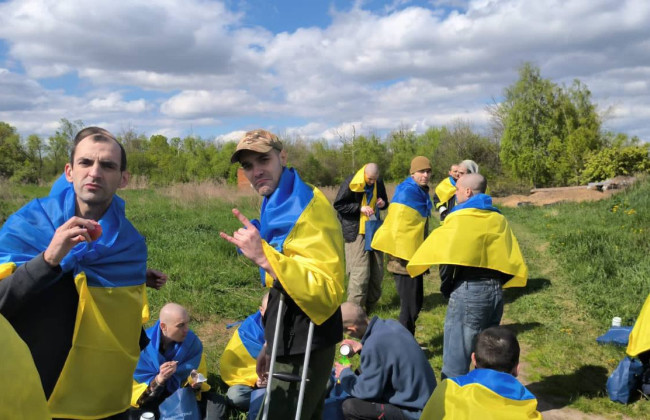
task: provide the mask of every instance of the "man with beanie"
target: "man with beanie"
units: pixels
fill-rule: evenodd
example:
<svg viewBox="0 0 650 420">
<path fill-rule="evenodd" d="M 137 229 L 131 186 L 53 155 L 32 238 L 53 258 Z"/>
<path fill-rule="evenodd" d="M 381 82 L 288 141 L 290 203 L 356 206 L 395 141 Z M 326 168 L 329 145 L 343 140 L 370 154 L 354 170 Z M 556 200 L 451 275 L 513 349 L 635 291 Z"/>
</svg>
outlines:
<svg viewBox="0 0 650 420">
<path fill-rule="evenodd" d="M 250 221 L 235 208 L 232 213 L 244 225 L 230 236 L 221 231 L 220 236 L 239 248 L 242 254 L 259 267 L 263 286 L 270 288 L 267 310 L 263 318 L 266 344 L 258 357 L 258 377 L 266 373 L 272 349 L 276 347 L 277 355 L 274 373 L 302 374 L 310 321 L 314 323 L 309 365 L 301 419 L 320 419 L 335 353 L 335 345 L 342 340 L 342 323 L 340 307 L 343 296 L 344 264 L 344 247 L 340 224 L 330 203 L 320 190 L 302 181 L 295 169 L 286 167 L 286 154 L 277 136 L 265 130 L 254 130 L 244 134 L 230 160 L 240 163 L 253 188 L 263 197 L 259 221 Z M 270 378 L 270 419 L 283 419 L 294 418 L 299 396 L 299 385 Z M 281 325 L 276 325 L 282 294 L 285 312 L 281 317 Z M 275 328 L 283 330 L 278 342 L 274 343 Z"/>
<path fill-rule="evenodd" d="M 384 183 L 379 177 L 379 166 L 375 163 L 367 163 L 353 175 L 345 179 L 341 185 L 333 206 L 338 213 L 338 218 L 341 223 L 345 245 L 346 269 L 348 276 L 348 301 L 356 303 L 370 312 L 380 297 L 382 292 L 381 285 L 383 278 L 383 253 L 366 248 L 366 221 L 379 220 L 379 210 L 387 207 L 388 201 Z"/>
<path fill-rule="evenodd" d="M 418 156 L 411 161 L 410 174 L 404 181 L 397 186 L 384 223 L 378 230 L 372 242 L 372 247 L 390 255 L 387 270 L 393 273 L 397 290 L 400 297 L 400 309 L 399 322 L 415 336 L 415 324 L 423 303 L 423 274 L 411 277 L 406 269 L 406 265 L 425 238 L 428 232 L 428 220 L 431 213 L 432 203 L 429 197 L 429 189 L 428 185 L 431 174 L 431 167 L 428 157 Z"/>
</svg>

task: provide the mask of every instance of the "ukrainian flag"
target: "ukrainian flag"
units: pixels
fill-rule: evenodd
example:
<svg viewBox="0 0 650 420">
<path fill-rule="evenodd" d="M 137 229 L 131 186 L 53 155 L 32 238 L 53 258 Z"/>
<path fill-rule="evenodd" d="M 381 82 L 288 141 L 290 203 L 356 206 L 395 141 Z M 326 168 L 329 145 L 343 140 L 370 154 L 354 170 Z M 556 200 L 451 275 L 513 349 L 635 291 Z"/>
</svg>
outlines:
<svg viewBox="0 0 650 420">
<path fill-rule="evenodd" d="M 153 379 L 158 375 L 161 365 L 167 361 L 177 361 L 176 372 L 165 382 L 166 389 L 171 394 L 189 382 L 191 371 L 195 369 L 207 377 L 207 368 L 200 339 L 190 330 L 182 343 L 175 343 L 167 350 L 165 356 L 159 352 L 162 336 L 159 319 L 153 326 L 147 329 L 146 333 L 151 342 L 142 350 L 133 375 L 133 391 L 131 395 L 131 405 L 137 407 L 137 401 Z M 207 383 L 202 382 L 200 392 L 208 391 L 210 387 Z M 196 399 L 201 399 L 198 393 Z"/>
<path fill-rule="evenodd" d="M 401 259 L 409 261 L 424 239 L 426 220 L 431 215 L 432 203 L 427 193 L 410 177 L 409 177 L 397 186 L 391 203 L 388 208 L 388 213 L 381 227 L 376 231 L 371 245 L 373 249 L 384 252 Z"/>
<path fill-rule="evenodd" d="M 376 205 L 377 197 L 377 183 L 376 181 L 370 189 L 366 184 L 365 173 L 366 164 L 353 176 L 353 177 L 349 184 L 349 187 L 351 191 L 359 193 L 364 192 L 361 203 L 366 205 L 374 209 Z M 369 220 L 368 216 L 360 212 L 359 234 L 365 234 L 365 222 Z"/>
<path fill-rule="evenodd" d="M 284 290 L 299 307 L 316 325 L 320 325 L 332 316 L 343 301 L 344 257 L 344 245 L 340 223 L 332 206 L 320 190 L 303 182 L 293 168 L 284 168 L 277 188 L 271 196 L 264 198 L 258 224 L 265 254 Z M 273 287 L 273 278 L 262 271 L 262 283 L 267 287 Z"/>
<path fill-rule="evenodd" d="M 0 378 L 4 378 L 0 383 L 0 418 L 4 419 L 25 420 L 40 420 L 51 419 L 38 371 L 37 371 L 29 349 L 4 317 L 0 314 L 0 337 L 2 337 L 2 345 L 0 345 Z"/>
<path fill-rule="evenodd" d="M 237 385 L 246 385 L 252 387 L 256 384 L 258 377 L 256 370 L 256 359 L 264 343 L 264 329 L 262 323 L 262 316 L 260 310 L 254 314 L 246 318 L 232 336 L 225 349 L 220 361 L 220 371 L 222 379 L 230 386 Z"/>
<path fill-rule="evenodd" d="M 455 195 L 456 189 L 456 181 L 452 177 L 448 177 L 442 181 L 437 185 L 435 189 L 435 193 L 439 200 L 436 206 L 438 208 L 448 203 L 451 198 Z"/>
<path fill-rule="evenodd" d="M 635 356 L 646 351 L 650 350 L 650 294 L 646 300 L 631 332 L 629 338 L 627 353 L 631 356 Z"/>
<path fill-rule="evenodd" d="M 489 369 L 475 369 L 466 375 L 454 378 L 445 379 L 435 390 L 424 409 L 420 418 L 428 420 L 471 420 L 475 419 L 490 420 L 507 420 L 542 419 L 541 415 L 537 410 L 537 400 L 514 376 Z"/>
<path fill-rule="evenodd" d="M 514 276 L 503 287 L 523 287 L 527 284 L 528 270 L 516 239 L 505 218 L 492 204 L 491 197 L 484 194 L 479 194 L 456 206 L 439 227 L 434 230 L 415 253 L 408 264 L 407 269 L 411 276 L 416 276 L 424 272 L 432 265 L 448 264 L 491 269 Z"/>
<path fill-rule="evenodd" d="M 126 219 L 123 200 L 115 196 L 105 214 L 99 222 L 104 231 L 98 240 L 89 243 L 83 242 L 74 247 L 60 263 L 63 272 L 72 272 L 79 297 L 73 341 L 63 369 L 48 401 L 49 410 L 53 417 L 74 418 L 97 418 L 106 417 L 125 411 L 129 406 L 132 374 L 138 359 L 141 326 L 148 316 L 145 287 L 147 251 L 144 239 Z M 75 214 L 75 193 L 70 183 L 59 180 L 48 197 L 32 201 L 10 217 L 0 231 L 0 274 L 6 277 L 18 266 L 27 262 L 46 249 L 57 228 Z M 96 381 L 101 377 L 101 385 Z"/>
</svg>

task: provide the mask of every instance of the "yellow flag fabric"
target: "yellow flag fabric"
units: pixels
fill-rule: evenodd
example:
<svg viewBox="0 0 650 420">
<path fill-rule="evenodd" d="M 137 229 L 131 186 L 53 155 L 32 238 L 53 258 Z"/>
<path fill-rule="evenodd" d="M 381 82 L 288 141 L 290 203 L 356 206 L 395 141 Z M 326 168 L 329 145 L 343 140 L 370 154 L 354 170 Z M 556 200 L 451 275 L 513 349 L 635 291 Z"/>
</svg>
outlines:
<svg viewBox="0 0 650 420">
<path fill-rule="evenodd" d="M 231 339 L 228 343 L 220 360 L 220 371 L 221 377 L 229 386 L 238 385 L 246 385 L 252 387 L 254 386 L 258 378 L 256 370 L 256 360 L 249 353 L 239 335 L 239 330 L 236 330 Z"/>
<path fill-rule="evenodd" d="M 76 276 L 75 283 L 79 296 L 79 302 L 74 330 L 72 346 L 63 369 L 48 402 L 53 417 L 88 419 L 109 416 L 120 413 L 129 408 L 133 373 L 140 353 L 139 342 L 146 293 L 145 284 L 116 288 L 94 287 L 88 286 L 84 272 Z M 84 389 L 85 397 L 80 400 L 76 394 L 77 389 Z"/>
<path fill-rule="evenodd" d="M 532 398 L 522 399 L 509 398 L 498 394 L 482 384 L 476 383 L 461 385 L 452 380 L 446 379 L 437 387 L 422 412 L 421 419 L 432 420 L 472 420 L 476 419 L 487 420 L 509 420 L 542 419 L 541 415 L 537 410 L 537 400 L 530 394 Z"/>
<path fill-rule="evenodd" d="M 344 244 L 340 225 L 334 209 L 320 190 L 313 188 L 313 198 L 304 210 L 285 240 L 282 254 L 263 240 L 263 247 L 265 254 L 284 289 L 305 314 L 317 325 L 321 325 L 338 309 L 343 300 L 344 258 Z M 265 281 L 267 287 L 272 287 L 273 279 L 267 275 Z"/>
<path fill-rule="evenodd" d="M 388 208 L 388 213 L 382 225 L 376 232 L 371 245 L 373 249 L 384 252 L 398 258 L 409 261 L 424 239 L 424 232 L 426 220 L 418 211 L 404 204 L 392 202 Z"/>
<path fill-rule="evenodd" d="M 435 193 L 437 197 L 441 200 L 435 205 L 437 209 L 443 205 L 444 205 L 455 195 L 456 191 L 456 186 L 451 184 L 451 182 L 448 176 L 438 184 L 435 189 Z"/>
<path fill-rule="evenodd" d="M 650 294 L 646 300 L 643 306 L 630 335 L 627 349 L 627 353 L 631 356 L 636 356 L 641 353 L 650 350 Z"/>
<path fill-rule="evenodd" d="M 16 264 L 12 262 L 9 262 L 5 263 L 0 263 L 0 281 L 12 274 L 15 270 L 16 268 Z"/>
<path fill-rule="evenodd" d="M 354 176 L 350 182 L 349 185 L 350 190 L 356 192 L 364 192 L 361 203 L 361 206 L 368 206 L 374 209 L 376 204 L 377 198 L 377 181 L 373 185 L 373 193 L 370 202 L 368 202 L 365 192 L 366 181 L 365 178 L 365 171 L 366 165 L 364 165 Z M 360 216 L 359 230 L 359 234 L 365 234 L 365 222 L 369 220 L 369 219 L 365 214 L 361 213 Z"/>
<path fill-rule="evenodd" d="M 0 314 L 0 335 L 2 342 L 0 346 L 0 397 L 0 419 L 25 420 L 40 420 L 51 419 L 40 378 L 35 366 L 29 349 L 14 330 L 10 323 Z M 4 268 L 0 267 L 0 272 Z"/>
<path fill-rule="evenodd" d="M 451 212 L 444 221 L 442 225 L 434 230 L 414 254 L 407 266 L 407 270 L 412 277 L 424 272 L 432 265 L 449 264 L 485 268 L 499 271 L 514 276 L 502 287 L 523 287 L 527 284 L 528 271 L 517 241 L 504 216 L 495 211 L 472 208 L 467 208 Z"/>
</svg>

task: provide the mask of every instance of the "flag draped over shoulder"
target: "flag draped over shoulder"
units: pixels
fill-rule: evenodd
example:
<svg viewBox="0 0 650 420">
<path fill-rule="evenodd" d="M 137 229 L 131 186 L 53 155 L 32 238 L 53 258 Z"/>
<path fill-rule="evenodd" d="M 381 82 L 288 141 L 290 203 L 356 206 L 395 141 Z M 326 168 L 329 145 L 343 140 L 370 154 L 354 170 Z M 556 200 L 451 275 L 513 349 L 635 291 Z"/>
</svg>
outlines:
<svg viewBox="0 0 650 420">
<path fill-rule="evenodd" d="M 527 284 L 528 271 L 516 239 L 505 218 L 492 204 L 491 197 L 484 194 L 479 194 L 456 206 L 449 214 L 440 227 L 436 228 L 422 244 L 408 264 L 407 269 L 412 277 L 424 272 L 432 265 L 448 264 L 491 269 L 514 276 L 503 287 L 523 287 Z"/>
<path fill-rule="evenodd" d="M 228 343 L 220 360 L 220 371 L 222 379 L 230 386 L 241 384 L 243 385 L 254 386 L 258 377 L 256 370 L 256 359 L 264 343 L 264 331 L 262 323 L 262 316 L 260 310 L 254 314 L 247 317 L 235 332 Z"/>
<path fill-rule="evenodd" d="M 147 251 L 144 239 L 125 217 L 124 202 L 115 195 L 109 207 L 99 223 L 104 230 L 99 239 L 90 243 L 83 242 L 75 246 L 60 263 L 63 272 L 72 272 L 79 297 L 74 337 L 66 362 L 48 402 L 53 417 L 106 417 L 123 411 L 129 406 L 131 377 L 139 352 L 138 344 L 141 325 L 148 317 L 145 288 Z M 29 261 L 46 249 L 57 228 L 75 214 L 75 194 L 71 184 L 60 178 L 48 197 L 34 200 L 9 217 L 0 231 L 0 279 L 10 275 L 17 267 Z M 97 386 L 96 378 L 102 378 L 102 386 Z"/>
<path fill-rule="evenodd" d="M 627 353 L 631 356 L 636 356 L 639 354 L 650 350 L 650 294 L 646 300 L 631 332 L 629 338 Z"/>
<path fill-rule="evenodd" d="M 132 405 L 136 405 L 138 399 L 150 383 L 160 371 L 160 365 L 168 361 L 178 361 L 176 372 L 165 383 L 167 391 L 171 394 L 184 385 L 190 375 L 191 371 L 195 369 L 207 376 L 205 368 L 201 369 L 201 364 L 206 364 L 203 360 L 203 347 L 199 338 L 189 329 L 185 339 L 182 343 L 173 343 L 172 347 L 167 351 L 165 356 L 159 352 L 162 334 L 160 327 L 160 319 L 145 332 L 151 341 L 141 352 L 133 377 L 133 386 Z M 210 389 L 208 385 L 204 383 L 201 390 L 205 391 Z"/>
<path fill-rule="evenodd" d="M 365 174 L 365 169 L 367 165 L 364 165 L 361 169 L 356 172 L 349 184 L 349 187 L 351 191 L 359 193 L 363 192 L 364 194 L 362 198 L 362 206 L 368 206 L 374 209 L 377 201 L 377 181 L 371 186 L 366 185 Z M 360 212 L 359 234 L 365 234 L 365 222 L 369 220 L 368 216 Z"/>
<path fill-rule="evenodd" d="M 451 176 L 441 181 L 435 188 L 435 193 L 439 200 L 436 206 L 438 208 L 443 205 L 447 203 L 455 194 L 456 190 L 456 182 Z"/>
<path fill-rule="evenodd" d="M 384 252 L 401 259 L 410 260 L 412 256 L 424 239 L 426 221 L 431 212 L 432 203 L 427 193 L 411 177 L 409 177 L 397 186 L 391 203 L 388 207 L 388 213 L 382 225 L 376 232 L 371 245 L 373 249 Z"/>
<path fill-rule="evenodd" d="M 344 272 L 343 239 L 340 224 L 333 208 L 325 196 L 317 189 L 303 182 L 293 168 L 284 168 L 278 186 L 272 195 L 263 199 L 259 227 L 265 254 L 283 288 L 300 308 L 315 324 L 320 325 L 336 311 L 342 302 Z M 262 284 L 269 288 L 273 285 L 273 279 L 262 271 Z"/>
<path fill-rule="evenodd" d="M 19 416 L 26 419 L 42 420 L 51 419 L 40 378 L 35 366 L 29 349 L 6 319 L 0 314 L 0 337 L 2 337 L 2 345 L 0 345 L 0 378 L 4 378 L 0 383 L 0 419 L 10 419 Z"/>
<path fill-rule="evenodd" d="M 421 418 L 429 420 L 445 419 L 450 420 L 467 420 L 471 419 L 504 420 L 542 419 L 541 415 L 537 410 L 537 400 L 516 378 L 508 374 L 488 369 L 475 369 L 467 375 L 444 380 L 434 392 L 424 409 Z"/>
</svg>

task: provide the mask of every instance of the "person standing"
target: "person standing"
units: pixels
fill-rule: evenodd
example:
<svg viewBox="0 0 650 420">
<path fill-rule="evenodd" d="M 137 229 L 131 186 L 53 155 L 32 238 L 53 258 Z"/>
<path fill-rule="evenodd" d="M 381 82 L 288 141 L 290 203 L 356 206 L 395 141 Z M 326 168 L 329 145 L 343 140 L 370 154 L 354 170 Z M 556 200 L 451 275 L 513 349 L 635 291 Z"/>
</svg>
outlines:
<svg viewBox="0 0 650 420">
<path fill-rule="evenodd" d="M 399 322 L 415 336 L 415 324 L 423 303 L 423 275 L 419 274 L 412 277 L 406 269 L 406 265 L 425 238 L 428 232 L 428 222 L 432 207 L 432 203 L 429 197 L 429 182 L 431 174 L 431 166 L 428 158 L 420 155 L 412 159 L 410 167 L 410 176 L 397 186 L 390 205 L 386 219 L 373 238 L 372 247 L 390 255 L 387 267 L 388 271 L 393 273 L 396 287 L 400 298 L 400 309 Z"/>
<path fill-rule="evenodd" d="M 266 374 L 272 347 L 278 348 L 275 372 L 302 373 L 310 320 L 315 324 L 303 406 L 301 419 L 320 419 L 335 352 L 335 345 L 342 340 L 342 324 L 340 306 L 343 296 L 344 262 L 344 248 L 341 228 L 334 209 L 320 190 L 302 181 L 295 169 L 286 167 L 286 154 L 277 136 L 265 130 L 253 130 L 246 133 L 238 144 L 230 162 L 240 162 L 246 176 L 256 191 L 264 197 L 258 222 L 253 223 L 236 209 L 232 211 L 243 226 L 231 235 L 221 232 L 221 237 L 238 247 L 242 254 L 259 266 L 263 285 L 270 288 L 267 310 L 263 319 L 266 343 L 258 358 L 258 377 Z M 271 399 L 269 419 L 294 418 L 299 394 L 298 385 L 272 379 Z M 287 309 L 281 319 L 282 326 L 276 325 L 281 293 Z M 281 328 L 283 332 L 278 343 L 273 343 L 275 328 Z"/>
<path fill-rule="evenodd" d="M 379 219 L 379 210 L 387 208 L 388 202 L 384 182 L 380 179 L 379 166 L 374 163 L 369 163 L 344 180 L 340 187 L 333 206 L 338 213 L 338 218 L 341 223 L 345 245 L 346 272 L 348 276 L 348 301 L 356 303 L 370 312 L 382 294 L 383 267 L 383 253 L 375 250 L 368 250 L 366 246 L 366 221 Z"/>
<path fill-rule="evenodd" d="M 144 239 L 126 218 L 124 201 L 115 194 L 118 188 L 126 187 L 129 179 L 125 150 L 112 134 L 100 127 L 87 127 L 76 134 L 69 162 L 65 166 L 65 173 L 53 186 L 50 196 L 31 201 L 8 219 L 0 231 L 0 280 L 0 313 L 7 319 L 30 350 L 37 368 L 52 418 L 100 418 L 126 414 L 130 401 L 132 375 L 140 352 L 139 341 L 143 323 L 148 317 L 145 286 L 148 281 L 153 285 L 159 280 L 166 280 L 166 274 L 146 269 L 147 249 Z"/>
<path fill-rule="evenodd" d="M 411 276 L 421 274 L 434 264 L 440 265 L 441 293 L 449 299 L 444 326 L 442 378 L 461 376 L 468 372 L 475 338 L 484 329 L 499 325 L 503 312 L 503 296 L 502 287 L 521 287 L 526 286 L 528 271 L 517 241 L 504 216 L 493 206 L 491 197 L 485 194 L 487 183 L 481 174 L 467 174 L 458 179 L 456 195 L 457 204 L 441 226 L 433 231 L 415 253 L 406 267 Z"/>
<path fill-rule="evenodd" d="M 459 164 L 453 164 L 450 169 L 449 176 L 441 181 L 435 188 L 433 198 L 433 203 L 437 212 L 439 213 L 439 217 L 441 222 L 445 219 L 446 215 L 451 211 L 456 203 L 455 197 L 456 187 L 456 182 L 459 177 Z"/>
</svg>

